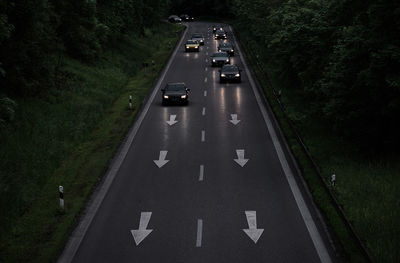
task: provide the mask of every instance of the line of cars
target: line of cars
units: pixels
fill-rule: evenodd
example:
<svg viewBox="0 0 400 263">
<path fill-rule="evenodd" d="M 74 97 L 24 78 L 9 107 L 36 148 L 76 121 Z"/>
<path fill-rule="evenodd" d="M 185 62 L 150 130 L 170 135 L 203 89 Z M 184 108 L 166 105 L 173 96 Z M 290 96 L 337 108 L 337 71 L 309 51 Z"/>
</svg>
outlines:
<svg viewBox="0 0 400 263">
<path fill-rule="evenodd" d="M 227 34 L 221 26 L 213 26 L 214 39 L 219 40 L 221 39 L 225 41 L 219 43 L 218 48 L 218 52 L 213 53 L 211 57 L 211 67 L 217 66 L 222 68 L 219 71 L 220 83 L 233 82 L 241 83 L 241 69 L 236 65 L 231 65 L 231 57 L 233 57 L 235 53 L 234 46 L 230 42 L 226 41 L 227 37 Z M 162 90 L 162 104 L 165 105 L 172 103 L 176 103 L 188 105 L 189 101 L 189 93 L 190 89 L 183 83 L 168 83 Z M 200 33 L 195 33 L 185 42 L 185 51 L 200 51 L 200 45 L 204 45 L 204 36 Z"/>
<path fill-rule="evenodd" d="M 168 17 L 168 21 L 172 23 L 189 22 L 194 21 L 194 17 L 190 16 L 187 14 L 183 14 L 179 16 L 175 15 L 171 15 Z"/>
<path fill-rule="evenodd" d="M 241 83 L 241 69 L 236 65 L 231 65 L 231 57 L 233 57 L 235 53 L 234 47 L 229 41 L 219 42 L 218 48 L 218 52 L 213 53 L 211 57 L 211 67 L 218 66 L 222 68 L 219 71 L 219 77 L 220 83 L 232 82 L 236 82 Z M 222 26 L 213 26 L 214 40 L 227 40 L 227 33 Z"/>
</svg>

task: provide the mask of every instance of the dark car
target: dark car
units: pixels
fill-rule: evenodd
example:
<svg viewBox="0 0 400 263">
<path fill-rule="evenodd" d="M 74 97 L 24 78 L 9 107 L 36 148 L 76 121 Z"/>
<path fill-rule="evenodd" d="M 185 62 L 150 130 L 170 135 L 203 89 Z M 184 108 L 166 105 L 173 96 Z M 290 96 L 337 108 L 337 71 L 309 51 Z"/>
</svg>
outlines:
<svg viewBox="0 0 400 263">
<path fill-rule="evenodd" d="M 190 22 L 194 20 L 194 18 L 186 14 L 182 14 L 181 16 L 180 14 L 180 17 L 183 21 Z"/>
<path fill-rule="evenodd" d="M 234 56 L 234 48 L 232 44 L 228 42 L 223 43 L 219 44 L 218 49 L 218 51 L 227 52 L 230 56 Z"/>
<path fill-rule="evenodd" d="M 223 30 L 217 30 L 214 36 L 214 39 L 218 40 L 219 39 L 226 39 L 227 37 L 227 35 L 225 31 Z"/>
<path fill-rule="evenodd" d="M 178 23 L 182 22 L 182 19 L 175 15 L 172 15 L 168 17 L 168 21 L 172 23 Z"/>
<path fill-rule="evenodd" d="M 229 53 L 223 52 L 216 52 L 218 53 L 214 53 L 211 57 L 211 65 L 214 66 L 222 66 L 226 64 L 230 64 L 230 58 L 228 54 Z"/>
<path fill-rule="evenodd" d="M 235 65 L 225 65 L 219 70 L 220 74 L 220 83 L 229 82 L 241 82 L 241 70 Z"/>
<path fill-rule="evenodd" d="M 215 34 L 217 30 L 223 30 L 223 28 L 222 27 L 218 25 L 214 25 L 212 28 L 213 28 L 213 33 Z"/>
<path fill-rule="evenodd" d="M 191 89 L 188 89 L 184 83 L 168 83 L 162 91 L 162 104 L 164 105 L 172 103 L 183 104 L 188 104 L 188 94 L 190 90 Z"/>
<path fill-rule="evenodd" d="M 185 51 L 197 51 L 197 52 L 199 51 L 199 47 L 200 45 L 198 41 L 190 39 L 191 40 L 187 40 L 185 44 Z"/>
<path fill-rule="evenodd" d="M 204 45 L 204 36 L 202 34 L 198 33 L 194 33 L 194 35 L 193 33 L 191 39 L 194 40 L 198 41 L 200 45 Z"/>
</svg>

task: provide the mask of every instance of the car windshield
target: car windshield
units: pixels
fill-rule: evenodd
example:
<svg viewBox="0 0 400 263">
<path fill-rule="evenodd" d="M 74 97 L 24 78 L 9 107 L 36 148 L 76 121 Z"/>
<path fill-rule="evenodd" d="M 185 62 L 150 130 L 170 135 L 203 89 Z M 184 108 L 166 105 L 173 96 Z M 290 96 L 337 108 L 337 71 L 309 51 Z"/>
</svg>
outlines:
<svg viewBox="0 0 400 263">
<path fill-rule="evenodd" d="M 224 66 L 221 71 L 224 72 L 238 72 L 238 68 L 235 66 Z"/>
<path fill-rule="evenodd" d="M 217 52 L 219 53 L 215 53 L 214 52 L 213 57 L 227 57 L 227 53 L 225 52 Z"/>
<path fill-rule="evenodd" d="M 219 46 L 222 48 L 230 48 L 233 46 L 229 43 L 224 43 Z"/>
<path fill-rule="evenodd" d="M 167 91 L 181 91 L 185 90 L 185 88 L 184 84 L 168 84 L 165 89 Z"/>
<path fill-rule="evenodd" d="M 215 34 L 225 34 L 225 32 L 221 30 L 219 30 L 215 32 L 217 33 Z"/>
<path fill-rule="evenodd" d="M 189 40 L 188 39 L 187 44 L 197 44 L 197 41 L 193 40 Z"/>
<path fill-rule="evenodd" d="M 194 34 L 193 33 L 192 38 L 201 38 L 204 37 L 200 34 Z"/>
</svg>

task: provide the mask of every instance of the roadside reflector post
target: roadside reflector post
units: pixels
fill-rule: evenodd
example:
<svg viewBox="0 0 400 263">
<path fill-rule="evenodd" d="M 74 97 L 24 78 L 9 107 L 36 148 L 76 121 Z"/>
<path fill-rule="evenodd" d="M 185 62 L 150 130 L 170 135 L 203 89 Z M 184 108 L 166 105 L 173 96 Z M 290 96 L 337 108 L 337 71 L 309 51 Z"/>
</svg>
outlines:
<svg viewBox="0 0 400 263">
<path fill-rule="evenodd" d="M 64 209 L 64 199 L 63 190 L 63 186 L 59 186 L 59 192 L 60 204 L 60 208 L 63 209 Z"/>
<path fill-rule="evenodd" d="M 334 175 L 333 173 L 331 176 L 331 183 L 332 187 L 335 187 L 336 177 L 335 173 Z"/>
<path fill-rule="evenodd" d="M 129 107 L 132 111 L 132 95 L 129 95 Z"/>
</svg>

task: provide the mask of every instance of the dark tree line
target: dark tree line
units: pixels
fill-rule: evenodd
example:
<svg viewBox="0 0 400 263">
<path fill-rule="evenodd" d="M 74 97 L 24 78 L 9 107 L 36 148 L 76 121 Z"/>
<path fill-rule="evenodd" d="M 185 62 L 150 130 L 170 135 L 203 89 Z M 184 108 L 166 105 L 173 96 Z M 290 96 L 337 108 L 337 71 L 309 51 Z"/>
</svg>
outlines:
<svg viewBox="0 0 400 263">
<path fill-rule="evenodd" d="M 38 0 L 0 0 L 0 98 L 33 95 L 44 92 L 53 86 L 57 69 L 61 55 L 66 54 L 76 58 L 90 62 L 98 58 L 106 47 L 128 32 L 142 34 L 145 28 L 150 27 L 166 15 L 170 5 L 169 0 Z M 0 108 L 0 119 L 6 121 L 9 117 L 10 103 L 1 103 Z"/>
<path fill-rule="evenodd" d="M 273 70 L 272 74 L 285 84 L 288 94 L 299 95 L 308 103 L 304 113 L 311 118 L 322 117 L 338 134 L 352 139 L 364 146 L 384 147 L 399 146 L 400 121 L 400 2 L 395 0 L 281 0 L 233 0 L 232 11 L 242 28 L 246 28 L 257 42 L 262 46 L 262 57 L 267 58 L 265 62 Z"/>
</svg>

